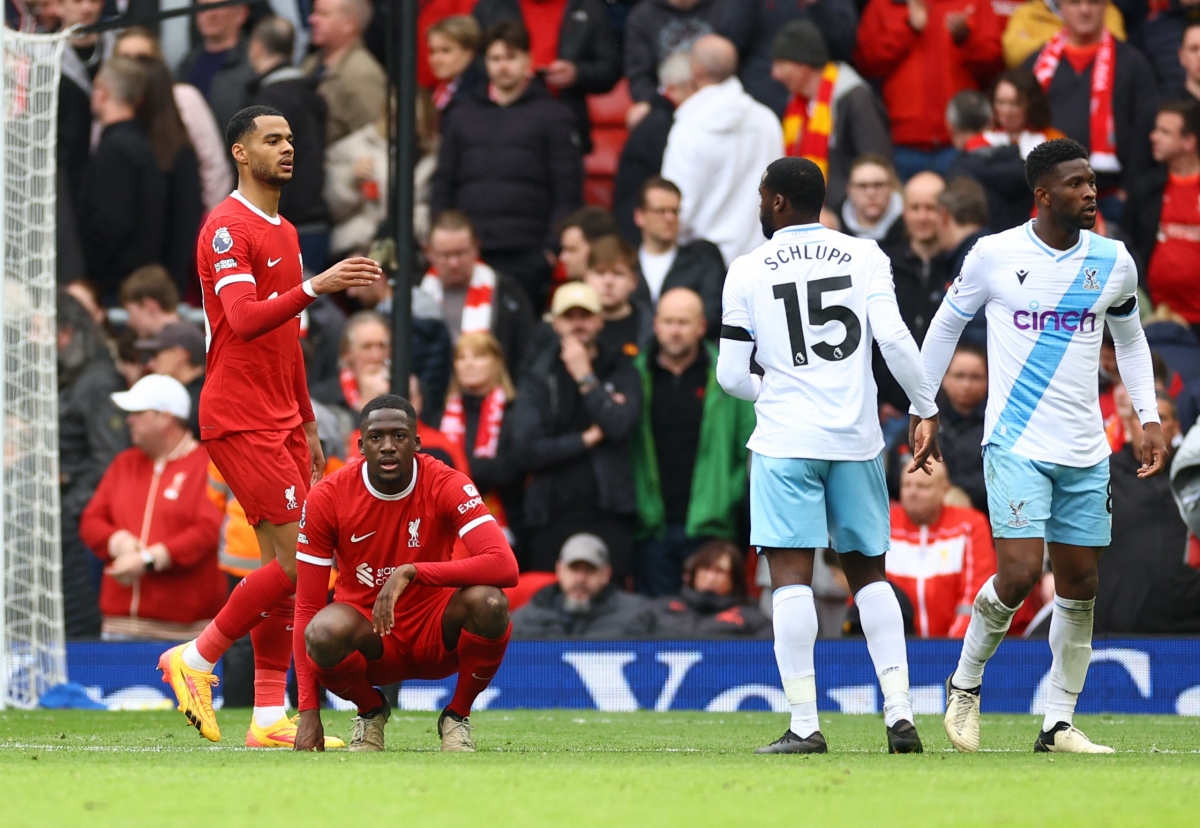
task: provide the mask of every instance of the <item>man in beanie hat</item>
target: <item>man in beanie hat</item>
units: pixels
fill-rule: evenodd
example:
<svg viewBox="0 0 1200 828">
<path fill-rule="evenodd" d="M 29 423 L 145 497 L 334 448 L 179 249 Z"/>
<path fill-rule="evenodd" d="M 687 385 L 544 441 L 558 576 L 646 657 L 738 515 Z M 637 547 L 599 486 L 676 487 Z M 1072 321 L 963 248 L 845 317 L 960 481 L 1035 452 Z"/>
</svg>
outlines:
<svg viewBox="0 0 1200 828">
<path fill-rule="evenodd" d="M 845 199 L 850 167 L 856 157 L 869 153 L 891 160 L 892 148 L 882 104 L 865 81 L 847 63 L 831 61 L 825 40 L 817 26 L 809 20 L 794 20 L 782 28 L 771 43 L 771 76 L 786 87 L 791 96 L 783 117 L 785 149 L 788 155 L 807 158 L 820 167 L 827 181 L 827 203 L 836 211 Z"/>
</svg>

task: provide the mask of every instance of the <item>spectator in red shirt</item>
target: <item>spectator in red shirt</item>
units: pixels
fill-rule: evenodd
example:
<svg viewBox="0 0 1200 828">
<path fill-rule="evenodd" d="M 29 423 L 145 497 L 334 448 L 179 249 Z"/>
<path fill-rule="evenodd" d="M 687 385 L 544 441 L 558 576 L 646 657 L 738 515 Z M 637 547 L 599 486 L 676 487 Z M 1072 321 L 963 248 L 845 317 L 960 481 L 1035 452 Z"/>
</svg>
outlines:
<svg viewBox="0 0 1200 828">
<path fill-rule="evenodd" d="M 908 0 L 907 4 L 886 0 L 868 0 L 859 29 L 855 63 L 866 76 L 882 80 L 882 95 L 890 117 L 896 169 L 903 181 L 922 170 L 933 170 L 944 173 L 954 154 L 943 116 L 949 100 L 962 89 L 980 89 L 1001 66 L 1000 26 L 990 3 L 970 0 Z"/>
<path fill-rule="evenodd" d="M 177 640 L 195 637 L 223 606 L 226 596 L 225 580 L 218 568 L 217 549 L 222 515 L 206 496 L 208 454 L 186 426 L 192 403 L 184 386 L 169 376 L 153 375 L 142 378 L 128 391 L 111 394 L 113 402 L 126 413 L 134 447 L 117 454 L 83 513 L 80 524 L 80 536 L 96 556 L 107 563 L 101 586 L 102 637 L 108 638 L 145 638 Z"/>
<path fill-rule="evenodd" d="M 1154 305 L 1165 304 L 1185 319 L 1196 331 L 1200 329 L 1200 214 L 1200 105 L 1195 100 L 1164 103 L 1158 110 L 1154 128 L 1150 135 L 1153 157 L 1159 165 L 1135 182 L 1124 217 L 1124 227 L 1144 263 L 1150 295 Z"/>
<path fill-rule="evenodd" d="M 943 505 L 952 484 L 942 463 L 934 463 L 932 474 L 903 475 L 900 490 L 900 502 L 891 506 L 891 545 L 886 562 L 887 579 L 901 589 L 914 605 L 916 633 L 921 638 L 942 637 L 962 638 L 966 631 L 975 594 L 996 571 L 996 555 L 987 518 L 975 509 Z"/>
</svg>

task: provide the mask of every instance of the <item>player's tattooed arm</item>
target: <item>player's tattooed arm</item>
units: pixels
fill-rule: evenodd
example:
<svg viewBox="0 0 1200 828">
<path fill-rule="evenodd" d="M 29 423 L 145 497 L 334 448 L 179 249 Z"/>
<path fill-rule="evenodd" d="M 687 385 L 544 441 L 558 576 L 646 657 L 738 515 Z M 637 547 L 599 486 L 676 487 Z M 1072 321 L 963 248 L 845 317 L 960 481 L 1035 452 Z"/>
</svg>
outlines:
<svg viewBox="0 0 1200 828">
<path fill-rule="evenodd" d="M 390 634 L 394 625 L 394 612 L 396 604 L 402 593 L 412 581 L 416 578 L 417 570 L 413 564 L 403 564 L 389 578 L 380 592 L 373 607 L 372 619 L 374 631 L 381 636 Z"/>
</svg>

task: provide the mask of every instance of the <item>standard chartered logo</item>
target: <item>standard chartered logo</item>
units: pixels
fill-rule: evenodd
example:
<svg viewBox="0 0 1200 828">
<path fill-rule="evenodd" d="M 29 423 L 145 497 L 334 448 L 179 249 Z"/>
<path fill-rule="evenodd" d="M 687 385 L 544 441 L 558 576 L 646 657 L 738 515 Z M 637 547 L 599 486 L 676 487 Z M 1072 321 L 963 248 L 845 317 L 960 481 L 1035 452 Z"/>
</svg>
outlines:
<svg viewBox="0 0 1200 828">
<path fill-rule="evenodd" d="M 371 566 L 365 562 L 358 564 L 355 571 L 357 579 L 366 586 L 375 586 L 375 581 Z"/>
</svg>

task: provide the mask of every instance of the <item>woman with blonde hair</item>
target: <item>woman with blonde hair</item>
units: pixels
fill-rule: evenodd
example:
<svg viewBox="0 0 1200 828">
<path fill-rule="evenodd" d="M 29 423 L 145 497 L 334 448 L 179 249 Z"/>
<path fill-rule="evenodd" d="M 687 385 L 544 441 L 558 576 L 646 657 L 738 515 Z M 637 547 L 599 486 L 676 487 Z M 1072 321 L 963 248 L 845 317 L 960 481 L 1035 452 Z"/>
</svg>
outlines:
<svg viewBox="0 0 1200 828">
<path fill-rule="evenodd" d="M 503 350 L 493 335 L 485 331 L 463 333 L 455 347 L 453 357 L 453 373 L 439 430 L 451 441 L 461 446 L 467 455 L 471 476 L 492 512 L 512 542 L 514 535 L 512 521 L 520 518 L 523 470 L 513 450 L 510 431 L 506 426 L 506 412 L 516 395 L 515 387 L 505 365 Z"/>
</svg>

